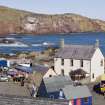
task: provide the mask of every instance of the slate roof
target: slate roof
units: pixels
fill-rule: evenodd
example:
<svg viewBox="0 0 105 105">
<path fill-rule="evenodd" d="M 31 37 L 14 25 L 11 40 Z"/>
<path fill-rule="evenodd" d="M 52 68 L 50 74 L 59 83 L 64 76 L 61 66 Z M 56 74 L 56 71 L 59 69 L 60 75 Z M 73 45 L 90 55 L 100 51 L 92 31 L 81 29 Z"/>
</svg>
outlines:
<svg viewBox="0 0 105 105">
<path fill-rule="evenodd" d="M 87 86 L 83 85 L 85 86 L 78 86 L 68 85 L 64 87 L 63 90 L 64 94 L 67 100 L 68 98 L 68 100 L 71 99 L 82 98 L 92 96 Z"/>
<path fill-rule="evenodd" d="M 16 69 L 23 72 L 30 73 L 32 72 L 32 68 L 30 67 L 28 67 L 19 65 L 14 68 Z"/>
<path fill-rule="evenodd" d="M 69 76 L 64 76 L 58 75 L 60 76 L 55 76 L 48 78 L 44 78 L 44 82 L 46 87 L 47 92 L 53 92 L 60 91 L 58 90 L 64 88 L 65 85 L 69 85 L 73 83 L 72 82 Z"/>
<path fill-rule="evenodd" d="M 19 65 L 15 67 L 17 68 L 15 69 L 22 71 L 23 72 L 32 73 L 34 71 L 45 73 L 47 72 L 49 68 L 42 65 L 36 65 L 32 67 L 28 67 Z"/>
<path fill-rule="evenodd" d="M 34 71 L 38 71 L 44 73 L 46 73 L 49 69 L 49 68 L 43 65 L 36 65 L 32 67 L 33 72 Z"/>
<path fill-rule="evenodd" d="M 55 55 L 55 57 L 60 58 L 67 59 L 65 58 L 78 59 L 91 59 L 95 51 L 95 46 L 91 45 L 68 45 L 63 48 L 59 49 L 59 50 Z"/>
</svg>

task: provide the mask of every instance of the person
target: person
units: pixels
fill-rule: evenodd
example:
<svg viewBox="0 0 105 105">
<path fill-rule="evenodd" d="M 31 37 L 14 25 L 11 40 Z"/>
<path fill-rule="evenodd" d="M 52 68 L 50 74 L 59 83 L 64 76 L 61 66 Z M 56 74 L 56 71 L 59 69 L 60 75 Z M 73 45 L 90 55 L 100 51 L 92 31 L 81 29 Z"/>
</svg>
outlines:
<svg viewBox="0 0 105 105">
<path fill-rule="evenodd" d="M 21 86 L 24 86 L 24 77 L 22 77 L 21 80 Z"/>
<path fill-rule="evenodd" d="M 36 97 L 36 88 L 34 84 L 32 84 L 32 92 L 31 96 L 34 97 Z"/>
</svg>

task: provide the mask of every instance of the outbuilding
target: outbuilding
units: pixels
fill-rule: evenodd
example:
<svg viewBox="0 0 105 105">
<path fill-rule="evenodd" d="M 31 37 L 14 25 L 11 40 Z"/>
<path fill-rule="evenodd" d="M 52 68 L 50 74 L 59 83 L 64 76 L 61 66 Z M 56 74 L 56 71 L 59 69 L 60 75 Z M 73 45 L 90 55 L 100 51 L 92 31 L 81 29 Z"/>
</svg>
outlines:
<svg viewBox="0 0 105 105">
<path fill-rule="evenodd" d="M 87 86 L 83 85 L 85 86 L 78 86 L 68 85 L 63 88 L 64 95 L 66 100 L 69 100 L 69 104 L 72 105 L 92 105 L 92 95 L 89 90 Z"/>
</svg>

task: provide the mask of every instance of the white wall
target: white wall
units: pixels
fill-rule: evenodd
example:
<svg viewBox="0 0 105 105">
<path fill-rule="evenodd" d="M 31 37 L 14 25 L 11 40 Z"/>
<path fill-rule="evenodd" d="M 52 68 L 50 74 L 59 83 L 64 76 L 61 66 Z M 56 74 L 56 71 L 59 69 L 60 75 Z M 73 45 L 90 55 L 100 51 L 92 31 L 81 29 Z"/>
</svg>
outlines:
<svg viewBox="0 0 105 105">
<path fill-rule="evenodd" d="M 10 67 L 11 65 L 9 60 L 7 60 L 7 67 Z"/>
<path fill-rule="evenodd" d="M 47 78 L 51 75 L 52 76 L 56 76 L 57 75 L 54 71 L 54 70 L 50 68 L 46 74 L 45 74 L 43 78 Z"/>
<path fill-rule="evenodd" d="M 101 52 L 99 48 L 97 48 L 92 58 L 91 63 L 91 81 L 95 81 L 97 77 L 98 77 L 103 74 L 104 74 L 104 57 Z M 101 66 L 101 60 L 103 60 L 103 66 Z M 94 73 L 94 77 L 96 78 L 92 78 L 92 74 Z"/>
<path fill-rule="evenodd" d="M 88 73 L 90 73 L 91 77 L 91 81 L 95 81 L 97 77 L 98 77 L 102 74 L 104 74 L 104 57 L 99 48 L 97 48 L 91 60 L 83 60 L 83 67 L 80 67 L 80 60 L 76 60 L 76 59 L 73 60 L 74 64 L 74 66 L 71 66 L 70 63 L 70 59 L 64 59 L 64 66 L 61 65 L 61 58 L 54 58 L 54 68 L 57 74 L 61 74 L 61 69 L 64 69 L 65 75 L 69 75 L 69 73 L 71 70 L 75 70 L 80 68 L 87 72 Z M 100 65 L 102 59 L 103 61 L 103 66 Z M 92 75 L 94 73 L 95 78 L 93 80 Z"/>
<path fill-rule="evenodd" d="M 55 71 L 58 75 L 61 74 L 61 68 L 62 70 L 61 62 L 61 58 L 54 58 L 54 69 Z"/>
<path fill-rule="evenodd" d="M 69 59 L 64 59 L 64 65 L 61 65 L 61 58 L 54 58 L 54 67 L 56 68 L 54 68 L 57 74 L 61 74 L 61 69 L 64 69 L 65 75 L 69 75 L 69 73 L 71 70 L 75 70 L 80 68 L 87 72 L 88 73 L 90 73 L 90 61 L 88 60 L 83 60 L 83 67 L 80 66 L 80 60 L 73 59 L 73 66 L 71 66 L 71 60 Z"/>
</svg>

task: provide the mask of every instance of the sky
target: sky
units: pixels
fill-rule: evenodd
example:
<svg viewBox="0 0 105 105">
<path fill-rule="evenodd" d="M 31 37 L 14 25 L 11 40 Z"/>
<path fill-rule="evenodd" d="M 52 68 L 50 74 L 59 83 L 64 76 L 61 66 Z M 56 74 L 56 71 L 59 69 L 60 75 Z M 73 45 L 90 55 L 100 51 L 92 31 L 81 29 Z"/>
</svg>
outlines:
<svg viewBox="0 0 105 105">
<path fill-rule="evenodd" d="M 105 20 L 105 0 L 0 0 L 0 5 L 6 6 L 14 8 L 19 9 L 30 11 L 37 13 L 52 14 L 70 13 L 74 13 L 78 14 L 92 18 Z"/>
</svg>

